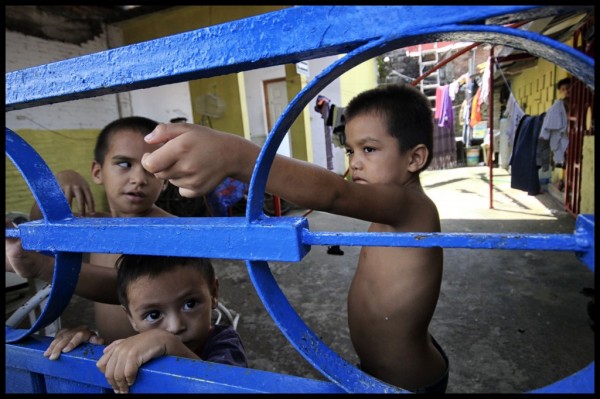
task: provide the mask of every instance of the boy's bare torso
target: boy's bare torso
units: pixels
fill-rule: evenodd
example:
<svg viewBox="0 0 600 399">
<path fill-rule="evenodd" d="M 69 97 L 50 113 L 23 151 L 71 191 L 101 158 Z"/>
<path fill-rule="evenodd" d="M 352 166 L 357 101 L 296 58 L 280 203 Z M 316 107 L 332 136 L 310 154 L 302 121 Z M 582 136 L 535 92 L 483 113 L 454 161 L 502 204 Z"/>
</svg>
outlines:
<svg viewBox="0 0 600 399">
<path fill-rule="evenodd" d="M 125 338 L 137 334 L 131 326 L 126 314 L 121 305 L 116 305 L 94 302 L 94 312 L 96 327 L 101 337 L 105 339 L 107 345 L 117 339 Z M 90 256 L 90 263 L 95 265 L 113 268 L 120 254 L 98 253 L 92 253 Z M 155 206 L 146 214 L 138 217 L 174 217 L 159 207 Z"/>
<path fill-rule="evenodd" d="M 361 360 L 361 369 L 389 383 L 407 389 L 422 387 L 435 382 L 444 372 L 446 365 L 441 355 L 432 344 L 427 329 L 437 303 L 443 270 L 442 248 L 377 247 L 363 247 L 348 295 L 348 308 L 349 326 L 352 342 Z M 432 201 L 428 200 L 403 228 L 404 231 L 421 231 L 428 232 L 439 231 L 439 221 L 436 217 L 427 222 L 427 215 L 438 215 Z M 373 223 L 368 232 L 399 232 L 391 226 Z"/>
</svg>

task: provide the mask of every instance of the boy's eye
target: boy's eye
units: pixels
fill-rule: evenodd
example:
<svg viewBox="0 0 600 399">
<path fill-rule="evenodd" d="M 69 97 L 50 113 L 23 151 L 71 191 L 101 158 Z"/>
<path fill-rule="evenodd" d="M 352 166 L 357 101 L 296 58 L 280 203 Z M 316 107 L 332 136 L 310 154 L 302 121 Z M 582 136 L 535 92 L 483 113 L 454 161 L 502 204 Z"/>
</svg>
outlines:
<svg viewBox="0 0 600 399">
<path fill-rule="evenodd" d="M 121 161 L 123 162 L 118 162 L 117 164 L 118 166 L 123 168 L 127 168 L 131 167 L 131 163 L 126 161 Z"/>
<path fill-rule="evenodd" d="M 189 310 L 197 306 L 198 302 L 197 300 L 193 299 L 185 302 L 184 306 L 184 310 Z"/>
<path fill-rule="evenodd" d="M 347 147 L 345 152 L 347 156 L 349 156 L 353 154 L 353 150 L 352 150 L 348 148 Z"/>
<path fill-rule="evenodd" d="M 149 322 L 152 323 L 157 322 L 155 321 L 159 319 L 161 313 L 158 311 L 150 311 L 152 312 L 148 312 L 144 317 L 144 321 L 145 320 Z"/>
<path fill-rule="evenodd" d="M 362 150 L 366 153 L 370 153 L 375 151 L 375 149 L 371 147 L 366 147 Z"/>
</svg>

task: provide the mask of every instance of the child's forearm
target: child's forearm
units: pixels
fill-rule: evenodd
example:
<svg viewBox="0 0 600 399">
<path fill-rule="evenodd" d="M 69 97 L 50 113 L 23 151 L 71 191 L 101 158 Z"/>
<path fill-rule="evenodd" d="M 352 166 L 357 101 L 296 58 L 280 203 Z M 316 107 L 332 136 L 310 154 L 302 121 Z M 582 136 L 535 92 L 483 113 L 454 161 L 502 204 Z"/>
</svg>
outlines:
<svg viewBox="0 0 600 399">
<path fill-rule="evenodd" d="M 117 285 L 116 281 L 117 275 L 115 268 L 99 266 L 87 263 L 82 263 L 79 279 L 76 287 L 75 294 L 84 298 L 97 302 L 112 304 L 119 304 L 117 293 Z"/>
<path fill-rule="evenodd" d="M 301 207 L 318 210 L 329 210 L 335 204 L 335 200 L 343 195 L 344 178 L 317 165 L 287 157 L 276 155 L 268 176 L 266 191 L 270 193 L 281 197 Z M 253 143 L 238 136 L 228 134 L 226 138 L 232 142 L 224 145 L 231 151 L 229 164 L 231 168 L 230 177 L 249 183 L 257 159 L 260 152 L 260 147 Z"/>
</svg>

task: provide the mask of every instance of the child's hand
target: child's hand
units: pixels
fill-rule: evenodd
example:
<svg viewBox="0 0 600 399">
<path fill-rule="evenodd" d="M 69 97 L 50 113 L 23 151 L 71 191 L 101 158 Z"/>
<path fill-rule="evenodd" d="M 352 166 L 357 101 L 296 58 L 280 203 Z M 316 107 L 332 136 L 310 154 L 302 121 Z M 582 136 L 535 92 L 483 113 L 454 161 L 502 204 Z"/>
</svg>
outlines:
<svg viewBox="0 0 600 399">
<path fill-rule="evenodd" d="M 96 365 L 105 376 L 116 393 L 129 393 L 129 388 L 135 381 L 139 368 L 152 359 L 167 354 L 166 346 L 166 342 L 174 339 L 179 340 L 174 335 L 163 330 L 154 329 L 123 339 L 114 341 L 103 350 L 104 354 L 99 360 Z"/>
<path fill-rule="evenodd" d="M 238 161 L 236 154 L 236 147 L 243 145 L 246 140 L 236 135 L 224 133 L 203 126 L 184 123 L 177 123 L 173 124 L 159 124 L 155 130 L 145 137 L 147 143 L 164 145 L 150 154 L 144 154 L 142 161 L 143 167 L 160 179 L 166 179 L 180 188 L 179 193 L 185 197 L 195 197 L 207 194 L 226 178 L 234 172 L 236 167 L 231 161 Z M 251 174 L 253 159 L 250 169 Z"/>
<path fill-rule="evenodd" d="M 51 281 L 54 267 L 54 259 L 36 252 L 23 250 L 21 239 L 17 238 L 5 238 L 5 271 L 9 272 L 13 272 L 23 278 L 37 278 L 46 281 Z M 6 220 L 6 227 L 14 227 L 10 221 Z"/>
<path fill-rule="evenodd" d="M 51 360 L 55 360 L 59 358 L 60 354 L 69 352 L 78 346 L 83 342 L 88 342 L 100 345 L 104 344 L 104 339 L 99 337 L 96 333 L 92 331 L 85 326 L 79 326 L 79 327 L 68 329 L 63 329 L 59 330 L 54 339 L 43 355 Z"/>
<path fill-rule="evenodd" d="M 56 178 L 70 206 L 72 207 L 73 199 L 76 199 L 77 207 L 81 216 L 86 216 L 86 209 L 89 215 L 94 215 L 95 211 L 95 205 L 92 193 L 88 183 L 79 173 L 73 170 L 65 170 L 56 174 Z"/>
</svg>

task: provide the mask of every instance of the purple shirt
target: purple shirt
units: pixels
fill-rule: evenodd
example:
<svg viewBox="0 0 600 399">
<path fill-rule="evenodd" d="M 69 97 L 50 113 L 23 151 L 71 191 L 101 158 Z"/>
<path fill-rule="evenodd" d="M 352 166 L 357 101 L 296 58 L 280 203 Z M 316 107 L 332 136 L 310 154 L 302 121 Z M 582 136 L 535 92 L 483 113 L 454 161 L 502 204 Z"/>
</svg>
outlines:
<svg viewBox="0 0 600 399">
<path fill-rule="evenodd" d="M 226 325 L 214 325 L 210 336 L 202 349 L 201 353 L 196 353 L 202 360 L 211 362 L 224 364 L 241 367 L 248 367 L 246 355 L 244 347 L 241 338 L 237 332 L 232 326 Z"/>
</svg>

